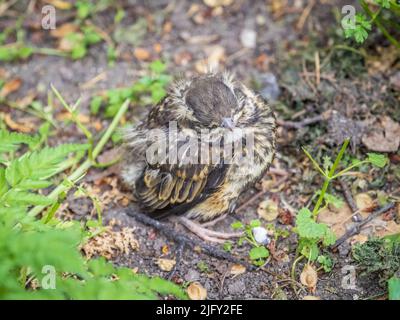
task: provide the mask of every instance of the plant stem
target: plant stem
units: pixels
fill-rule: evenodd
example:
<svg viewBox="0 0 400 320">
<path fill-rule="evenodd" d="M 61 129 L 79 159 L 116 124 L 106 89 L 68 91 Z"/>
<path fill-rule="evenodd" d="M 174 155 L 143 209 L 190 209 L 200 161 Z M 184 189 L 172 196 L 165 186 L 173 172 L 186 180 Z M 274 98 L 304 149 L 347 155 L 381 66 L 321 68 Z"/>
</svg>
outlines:
<svg viewBox="0 0 400 320">
<path fill-rule="evenodd" d="M 328 187 L 331 180 L 333 180 L 334 174 L 347 148 L 350 141 L 350 139 L 346 139 L 343 144 L 327 176 L 325 176 L 325 180 L 318 199 L 312 213 L 313 213 L 314 218 L 316 218 Z"/>
<path fill-rule="evenodd" d="M 33 53 L 47 55 L 51 55 L 65 57 L 69 55 L 65 52 L 52 48 L 40 48 L 32 47 Z"/>
<path fill-rule="evenodd" d="M 292 280 L 296 282 L 295 275 L 296 267 L 297 263 L 303 259 L 305 257 L 302 255 L 298 257 L 297 257 L 293 263 L 292 266 L 291 272 L 291 276 Z"/>
<path fill-rule="evenodd" d="M 375 23 L 382 33 L 391 43 L 399 49 L 400 49 L 400 42 L 399 42 L 392 36 L 390 34 L 386 29 L 380 20 L 378 16 L 379 15 L 374 15 L 374 14 L 369 8 L 367 4 L 364 0 L 360 0 L 360 3 L 365 12 L 371 17 L 373 23 L 374 22 Z"/>
<path fill-rule="evenodd" d="M 72 173 L 66 178 L 68 182 L 69 181 L 74 183 L 82 177 L 88 170 L 93 164 L 95 159 L 100 153 L 102 149 L 108 141 L 118 124 L 120 120 L 126 111 L 129 105 L 130 100 L 128 98 L 122 105 L 112 122 L 106 131 L 103 135 L 93 151 L 93 159 L 87 159 Z M 71 184 L 62 183 L 51 192 L 48 196 L 49 199 L 56 200 L 60 194 L 67 191 L 71 188 Z M 36 216 L 47 206 L 39 205 L 31 209 L 28 213 L 29 216 Z"/>
</svg>

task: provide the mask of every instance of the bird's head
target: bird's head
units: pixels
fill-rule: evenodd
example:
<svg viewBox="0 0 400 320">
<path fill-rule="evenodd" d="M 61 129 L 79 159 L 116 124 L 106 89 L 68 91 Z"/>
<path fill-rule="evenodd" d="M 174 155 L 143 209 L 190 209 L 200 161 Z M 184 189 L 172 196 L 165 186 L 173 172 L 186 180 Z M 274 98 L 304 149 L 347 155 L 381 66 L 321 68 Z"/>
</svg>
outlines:
<svg viewBox="0 0 400 320">
<path fill-rule="evenodd" d="M 172 91 L 173 102 L 171 106 L 175 114 L 177 120 L 186 120 L 190 122 L 191 126 L 202 128 L 212 129 L 217 128 L 232 129 L 236 127 L 244 127 L 255 123 L 260 113 L 260 108 L 269 108 L 266 104 L 260 101 L 258 97 L 243 85 L 234 81 L 230 75 L 226 74 L 209 74 L 199 76 L 194 78 L 189 81 L 183 81 L 177 82 Z"/>
</svg>

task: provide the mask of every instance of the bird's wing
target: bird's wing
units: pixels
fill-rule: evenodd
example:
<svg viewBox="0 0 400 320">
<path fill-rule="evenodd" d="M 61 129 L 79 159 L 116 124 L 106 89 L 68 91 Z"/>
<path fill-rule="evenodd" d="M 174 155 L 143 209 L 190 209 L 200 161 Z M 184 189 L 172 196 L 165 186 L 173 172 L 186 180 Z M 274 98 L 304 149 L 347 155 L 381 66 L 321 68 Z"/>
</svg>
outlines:
<svg viewBox="0 0 400 320">
<path fill-rule="evenodd" d="M 164 164 L 157 166 L 147 166 L 142 176 L 136 183 L 136 195 L 143 208 L 154 218 L 162 218 L 172 214 L 183 214 L 198 203 L 202 201 L 215 192 L 215 191 L 222 183 L 225 177 L 227 166 L 222 164 L 213 166 L 202 164 L 189 164 L 184 166 Z"/>
</svg>

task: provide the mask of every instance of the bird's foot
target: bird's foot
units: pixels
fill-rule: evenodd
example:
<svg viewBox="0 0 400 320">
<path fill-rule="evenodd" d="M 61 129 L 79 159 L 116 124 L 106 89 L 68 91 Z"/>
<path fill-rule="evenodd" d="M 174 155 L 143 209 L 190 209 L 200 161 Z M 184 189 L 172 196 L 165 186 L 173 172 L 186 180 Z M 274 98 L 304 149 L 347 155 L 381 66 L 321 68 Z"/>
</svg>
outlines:
<svg viewBox="0 0 400 320">
<path fill-rule="evenodd" d="M 193 233 L 202 239 L 206 241 L 218 243 L 223 243 L 228 239 L 241 237 L 244 233 L 227 233 L 219 232 L 208 229 L 193 221 L 187 218 L 183 217 L 179 217 L 178 219 L 181 224 L 183 225 Z"/>
</svg>

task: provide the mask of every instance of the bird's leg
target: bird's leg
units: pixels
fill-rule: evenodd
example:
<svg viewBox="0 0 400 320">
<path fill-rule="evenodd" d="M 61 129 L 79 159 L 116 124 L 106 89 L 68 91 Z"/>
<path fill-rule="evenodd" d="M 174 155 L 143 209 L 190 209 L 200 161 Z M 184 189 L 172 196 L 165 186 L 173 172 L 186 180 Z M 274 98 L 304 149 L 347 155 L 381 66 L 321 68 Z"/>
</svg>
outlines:
<svg viewBox="0 0 400 320">
<path fill-rule="evenodd" d="M 201 224 L 202 227 L 209 227 L 213 226 L 217 223 L 225 219 L 228 214 L 227 212 L 226 214 L 224 214 L 215 219 Z"/>
<path fill-rule="evenodd" d="M 241 237 L 244 233 L 226 233 L 214 231 L 203 227 L 199 224 L 185 217 L 180 217 L 178 218 L 179 222 L 192 232 L 198 236 L 202 239 L 207 241 L 219 243 L 223 243 L 228 239 Z"/>
</svg>

